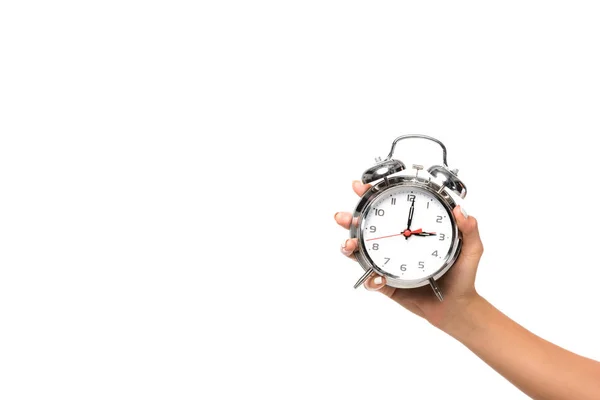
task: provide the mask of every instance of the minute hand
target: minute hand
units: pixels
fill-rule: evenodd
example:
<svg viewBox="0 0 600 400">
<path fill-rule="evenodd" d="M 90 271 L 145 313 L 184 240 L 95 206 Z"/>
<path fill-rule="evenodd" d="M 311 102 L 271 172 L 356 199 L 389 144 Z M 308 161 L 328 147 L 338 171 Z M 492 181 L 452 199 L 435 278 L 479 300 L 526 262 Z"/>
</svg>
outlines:
<svg viewBox="0 0 600 400">
<path fill-rule="evenodd" d="M 410 230 L 414 213 L 414 205 L 415 200 L 413 199 L 409 212 L 407 226 L 406 230 Z"/>
</svg>

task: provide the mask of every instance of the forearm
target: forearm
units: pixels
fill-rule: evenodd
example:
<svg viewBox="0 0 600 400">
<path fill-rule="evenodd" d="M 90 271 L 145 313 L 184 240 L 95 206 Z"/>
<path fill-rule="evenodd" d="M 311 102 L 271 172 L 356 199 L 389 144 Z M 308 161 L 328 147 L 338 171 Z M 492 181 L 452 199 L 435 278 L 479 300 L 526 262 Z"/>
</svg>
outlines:
<svg viewBox="0 0 600 400">
<path fill-rule="evenodd" d="M 552 400 L 574 399 L 583 400 L 600 399 L 600 363 L 577 355 L 544 340 L 533 334 L 506 316 L 481 297 L 477 296 L 460 315 L 447 324 L 442 329 L 465 345 L 484 361 L 525 393 L 535 399 Z"/>
</svg>

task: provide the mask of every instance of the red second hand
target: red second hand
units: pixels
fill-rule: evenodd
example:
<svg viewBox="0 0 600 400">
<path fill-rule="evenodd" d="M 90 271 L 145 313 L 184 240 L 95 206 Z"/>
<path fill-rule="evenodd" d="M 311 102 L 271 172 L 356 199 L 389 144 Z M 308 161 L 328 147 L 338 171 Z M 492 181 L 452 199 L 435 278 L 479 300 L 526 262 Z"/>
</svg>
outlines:
<svg viewBox="0 0 600 400">
<path fill-rule="evenodd" d="M 398 233 L 400 234 L 396 234 L 385 236 L 374 238 L 364 240 L 366 241 L 377 240 L 379 239 L 391 237 L 404 235 L 404 233 Z"/>
</svg>

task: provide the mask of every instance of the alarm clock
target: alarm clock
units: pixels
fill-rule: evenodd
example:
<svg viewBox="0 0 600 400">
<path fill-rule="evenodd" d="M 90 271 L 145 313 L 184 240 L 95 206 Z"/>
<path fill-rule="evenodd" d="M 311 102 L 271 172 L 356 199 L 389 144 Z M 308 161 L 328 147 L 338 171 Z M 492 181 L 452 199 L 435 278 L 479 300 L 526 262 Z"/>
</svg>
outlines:
<svg viewBox="0 0 600 400">
<path fill-rule="evenodd" d="M 386 278 L 386 285 L 396 288 L 409 289 L 429 285 L 439 300 L 443 301 L 443 295 L 437 281 L 451 268 L 460 254 L 462 238 L 452 211 L 459 199 L 464 199 L 467 193 L 466 186 L 457 176 L 458 170 L 449 168 L 447 162 L 447 150 L 442 142 L 432 137 L 418 134 L 399 136 L 394 140 L 388 155 L 383 161 L 376 159 L 376 164 L 362 174 L 362 183 L 373 185 L 360 199 L 354 211 L 349 236 L 357 239 L 358 247 L 355 256 L 365 272 L 355 284 L 356 289 L 375 273 Z M 397 144 L 405 139 L 422 139 L 436 142 L 442 149 L 442 165 L 433 165 L 424 171 L 422 165 L 414 165 L 410 172 L 402 161 L 392 158 Z"/>
</svg>

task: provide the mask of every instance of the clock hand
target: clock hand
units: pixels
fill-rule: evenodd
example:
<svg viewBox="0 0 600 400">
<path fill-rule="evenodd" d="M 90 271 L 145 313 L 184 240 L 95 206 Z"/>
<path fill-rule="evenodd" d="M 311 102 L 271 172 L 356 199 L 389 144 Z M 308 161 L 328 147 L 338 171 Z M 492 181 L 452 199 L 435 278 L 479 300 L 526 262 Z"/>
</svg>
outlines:
<svg viewBox="0 0 600 400">
<path fill-rule="evenodd" d="M 422 229 L 420 229 L 412 231 L 408 229 L 401 233 L 378 237 L 374 238 L 367 239 L 364 241 L 369 241 L 376 240 L 384 238 L 399 236 L 405 236 L 406 239 L 412 235 L 421 236 L 435 236 L 436 234 L 432 232 L 422 232 Z"/>
<path fill-rule="evenodd" d="M 410 230 L 414 213 L 415 198 L 413 198 L 411 206 L 409 212 L 407 226 L 405 232 L 408 232 L 408 234 L 405 234 L 405 239 L 407 240 L 410 235 Z"/>
<path fill-rule="evenodd" d="M 391 237 L 404 235 L 404 232 L 402 233 L 390 235 L 374 238 L 366 239 L 365 241 L 377 240 L 379 239 Z"/>
<path fill-rule="evenodd" d="M 437 234 L 434 232 L 422 232 L 422 229 L 419 229 L 411 232 L 412 235 L 421 236 L 434 236 Z"/>
<path fill-rule="evenodd" d="M 409 212 L 407 226 L 406 230 L 410 230 L 414 213 L 414 205 L 415 199 L 413 198 L 411 206 Z"/>
</svg>

